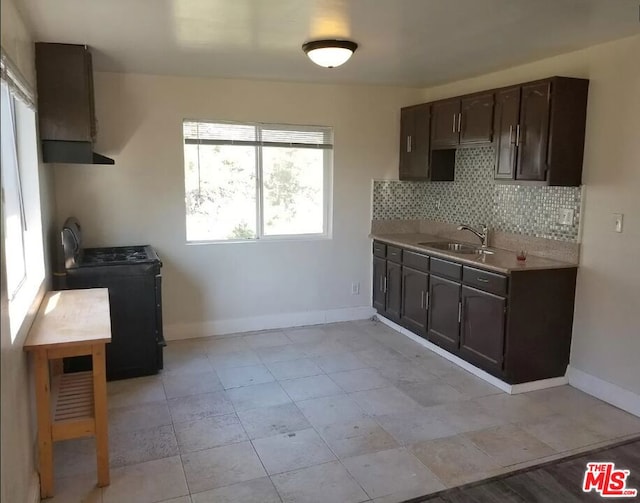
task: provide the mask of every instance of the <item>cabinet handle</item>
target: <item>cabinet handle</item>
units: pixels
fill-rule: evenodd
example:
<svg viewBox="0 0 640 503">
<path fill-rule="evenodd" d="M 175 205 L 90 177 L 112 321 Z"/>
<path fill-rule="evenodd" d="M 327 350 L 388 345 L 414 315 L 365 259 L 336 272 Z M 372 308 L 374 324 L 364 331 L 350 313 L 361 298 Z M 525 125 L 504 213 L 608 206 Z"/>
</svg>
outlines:
<svg viewBox="0 0 640 503">
<path fill-rule="evenodd" d="M 383 282 L 384 278 L 384 276 L 380 276 L 379 286 L 379 290 L 382 292 L 384 292 Z"/>
<path fill-rule="evenodd" d="M 412 137 L 413 136 L 409 135 L 407 137 L 407 144 L 406 151 L 409 153 L 413 152 L 412 151 Z"/>
<path fill-rule="evenodd" d="M 461 114 L 459 111 L 458 116 L 458 131 L 460 134 L 461 130 Z"/>
<path fill-rule="evenodd" d="M 425 305 L 424 309 L 426 310 L 428 309 L 429 301 L 429 295 L 428 291 L 426 292 L 425 293 Z"/>
<path fill-rule="evenodd" d="M 420 306 L 423 310 L 425 307 L 424 308 L 425 301 L 425 292 L 423 291 L 421 291 L 421 302 Z"/>
<path fill-rule="evenodd" d="M 462 322 L 461 321 L 462 306 L 462 302 L 460 300 L 459 304 L 458 315 L 458 323 Z"/>
<path fill-rule="evenodd" d="M 516 127 L 516 146 L 517 148 L 520 144 L 520 127 L 519 123 Z"/>
<path fill-rule="evenodd" d="M 456 131 L 456 115 L 454 112 L 453 116 L 453 120 L 452 131 L 454 134 Z"/>
<path fill-rule="evenodd" d="M 385 275 L 384 280 L 384 287 L 383 292 L 386 293 L 387 293 L 387 278 Z"/>
<path fill-rule="evenodd" d="M 509 127 L 509 144 L 513 143 L 512 142 L 512 139 L 513 127 L 511 124 Z"/>
<path fill-rule="evenodd" d="M 478 277 L 477 280 L 478 282 L 485 283 L 489 283 L 489 280 L 484 278 Z"/>
</svg>

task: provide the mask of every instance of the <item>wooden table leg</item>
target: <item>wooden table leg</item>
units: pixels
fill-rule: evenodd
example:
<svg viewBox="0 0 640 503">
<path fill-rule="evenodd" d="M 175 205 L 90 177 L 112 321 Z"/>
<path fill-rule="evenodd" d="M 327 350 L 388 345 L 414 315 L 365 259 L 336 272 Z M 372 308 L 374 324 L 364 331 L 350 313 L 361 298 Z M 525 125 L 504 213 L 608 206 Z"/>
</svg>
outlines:
<svg viewBox="0 0 640 503">
<path fill-rule="evenodd" d="M 48 360 L 46 350 L 37 350 L 34 355 L 36 403 L 37 407 L 39 460 L 40 486 L 40 490 L 41 498 L 45 498 L 52 497 L 54 488 L 53 473 L 53 452 L 50 385 L 50 381 Z"/>
<path fill-rule="evenodd" d="M 94 344 L 92 348 L 93 378 L 94 394 L 94 407 L 96 450 L 97 460 L 98 482 L 98 487 L 108 486 L 110 482 L 109 465 L 108 434 L 108 421 L 107 398 L 106 379 L 105 356 L 105 344 Z"/>
</svg>

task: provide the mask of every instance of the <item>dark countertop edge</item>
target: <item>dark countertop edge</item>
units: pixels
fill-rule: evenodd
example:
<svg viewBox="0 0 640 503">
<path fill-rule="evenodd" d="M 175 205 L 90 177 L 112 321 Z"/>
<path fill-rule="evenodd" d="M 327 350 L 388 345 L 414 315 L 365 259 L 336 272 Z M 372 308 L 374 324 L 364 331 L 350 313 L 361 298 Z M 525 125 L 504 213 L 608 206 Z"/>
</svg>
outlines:
<svg viewBox="0 0 640 503">
<path fill-rule="evenodd" d="M 498 265 L 480 262 L 467 258 L 463 255 L 436 249 L 425 246 L 413 244 L 402 239 L 402 235 L 407 235 L 407 233 L 390 234 L 382 234 L 370 233 L 369 238 L 389 244 L 398 246 L 421 253 L 425 253 L 431 256 L 461 263 L 465 265 L 496 272 L 504 274 L 511 274 L 512 272 L 578 268 L 578 264 L 529 255 L 538 260 L 543 260 L 549 263 L 537 265 L 530 265 L 525 262 L 522 266 L 512 267 L 502 267 Z M 421 234 L 425 241 L 428 240 L 435 242 L 448 242 L 453 240 L 447 238 L 426 234 Z M 515 253 L 511 251 L 502 249 L 489 247 L 489 250 L 494 250 L 501 255 L 506 254 L 512 255 L 515 260 Z M 409 233 L 409 235 L 417 235 L 420 233 Z"/>
</svg>

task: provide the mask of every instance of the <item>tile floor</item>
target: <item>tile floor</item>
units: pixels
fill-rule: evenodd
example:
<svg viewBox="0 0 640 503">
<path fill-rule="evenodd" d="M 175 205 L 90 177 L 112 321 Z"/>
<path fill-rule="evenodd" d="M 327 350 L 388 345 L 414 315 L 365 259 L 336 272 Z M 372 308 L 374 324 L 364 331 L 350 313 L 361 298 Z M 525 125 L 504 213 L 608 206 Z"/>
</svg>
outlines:
<svg viewBox="0 0 640 503">
<path fill-rule="evenodd" d="M 225 503 L 351 503 L 362 502 L 391 503 L 519 468 L 640 433 L 640 420 L 568 386 L 510 396 L 376 321 L 364 321 L 174 342 L 165 351 L 165 368 L 161 375 L 108 383 L 112 485 L 103 489 L 95 488 L 94 442 L 92 438 L 55 444 L 56 497 L 50 503 Z"/>
</svg>

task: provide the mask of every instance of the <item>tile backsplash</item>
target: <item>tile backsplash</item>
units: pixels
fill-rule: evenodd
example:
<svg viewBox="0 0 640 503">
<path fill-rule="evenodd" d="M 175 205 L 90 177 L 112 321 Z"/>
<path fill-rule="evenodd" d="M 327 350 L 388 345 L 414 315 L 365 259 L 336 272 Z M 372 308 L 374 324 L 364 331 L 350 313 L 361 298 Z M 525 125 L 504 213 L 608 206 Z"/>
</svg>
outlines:
<svg viewBox="0 0 640 503">
<path fill-rule="evenodd" d="M 581 187 L 548 187 L 497 183 L 493 178 L 495 151 L 493 146 L 486 146 L 456 150 L 455 181 L 449 182 L 374 181 L 373 192 L 373 220 L 402 219 L 427 219 L 450 223 L 486 224 L 492 229 L 519 234 L 575 242 L 578 238 L 581 203 Z M 573 210 L 573 223 L 569 225 L 558 224 L 561 209 Z"/>
</svg>

